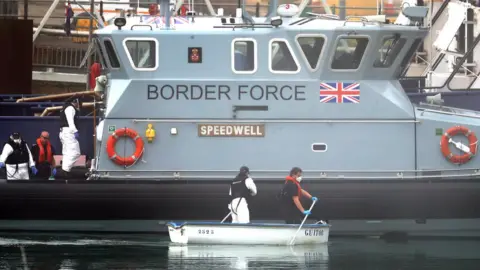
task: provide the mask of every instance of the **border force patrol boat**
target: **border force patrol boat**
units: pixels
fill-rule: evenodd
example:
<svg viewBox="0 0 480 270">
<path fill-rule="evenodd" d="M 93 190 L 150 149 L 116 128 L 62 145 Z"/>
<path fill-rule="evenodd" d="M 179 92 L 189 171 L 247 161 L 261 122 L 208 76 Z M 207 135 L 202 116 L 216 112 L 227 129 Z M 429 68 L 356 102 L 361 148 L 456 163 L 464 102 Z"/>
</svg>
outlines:
<svg viewBox="0 0 480 270">
<path fill-rule="evenodd" d="M 275 198 L 292 166 L 303 168 L 303 187 L 320 200 L 311 216 L 331 220 L 331 234 L 360 234 L 379 235 L 398 231 L 416 235 L 479 235 L 480 182 L 477 135 L 480 131 L 480 112 L 444 107 L 431 104 L 412 104 L 398 80 L 430 29 L 417 25 L 427 14 L 427 7 L 405 6 L 401 13 L 412 22 L 408 25 L 394 25 L 361 17 L 342 20 L 320 15 L 300 19 L 286 4 L 277 8 L 274 0 L 265 21 L 259 22 L 243 10 L 242 20 L 231 23 L 225 18 L 195 26 L 172 27 L 169 13 L 164 14 L 166 23 L 161 27 L 149 25 L 126 25 L 126 18 L 116 17 L 114 24 L 96 31 L 97 44 L 104 54 L 108 75 L 96 81 L 108 80 L 107 86 L 101 90 L 103 97 L 100 122 L 96 132 L 96 154 L 88 180 L 58 180 L 41 183 L 9 183 L 1 187 L 2 216 L 10 218 L 0 222 L 2 229 L 39 229 L 97 231 L 152 231 L 165 229 L 158 225 L 158 220 L 218 220 L 228 212 L 228 186 L 240 166 L 248 164 L 259 194 L 248 201 L 252 221 L 280 220 L 279 203 Z"/>
</svg>

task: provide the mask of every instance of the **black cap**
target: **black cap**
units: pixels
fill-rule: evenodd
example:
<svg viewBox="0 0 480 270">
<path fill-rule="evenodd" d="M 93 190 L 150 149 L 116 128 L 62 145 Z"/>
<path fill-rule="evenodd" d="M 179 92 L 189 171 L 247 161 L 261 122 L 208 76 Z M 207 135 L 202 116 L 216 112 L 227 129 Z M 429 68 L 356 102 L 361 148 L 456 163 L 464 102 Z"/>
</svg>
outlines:
<svg viewBox="0 0 480 270">
<path fill-rule="evenodd" d="M 240 169 L 240 173 L 248 174 L 249 172 L 249 168 L 246 166 L 242 166 Z"/>
<path fill-rule="evenodd" d="M 11 136 L 12 140 L 20 139 L 21 138 L 20 133 L 16 132 L 12 133 Z"/>
</svg>

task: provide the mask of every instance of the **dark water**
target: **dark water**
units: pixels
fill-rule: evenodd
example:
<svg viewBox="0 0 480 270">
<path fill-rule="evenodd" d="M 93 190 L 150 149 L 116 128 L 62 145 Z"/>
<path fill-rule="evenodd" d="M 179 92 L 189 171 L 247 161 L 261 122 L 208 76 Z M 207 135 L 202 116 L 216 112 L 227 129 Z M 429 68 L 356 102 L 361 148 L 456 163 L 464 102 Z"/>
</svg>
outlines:
<svg viewBox="0 0 480 270">
<path fill-rule="evenodd" d="M 378 239 L 341 239 L 331 238 L 329 245 L 288 247 L 282 246 L 195 246 L 181 247 L 169 245 L 168 237 L 161 235 L 144 235 L 138 236 L 126 235 L 104 236 L 98 235 L 0 234 L 0 269 L 58 270 L 79 269 L 200 269 L 290 269 L 381 270 L 431 269 L 440 270 L 480 270 L 480 241 L 417 240 L 406 243 L 387 243 Z"/>
</svg>

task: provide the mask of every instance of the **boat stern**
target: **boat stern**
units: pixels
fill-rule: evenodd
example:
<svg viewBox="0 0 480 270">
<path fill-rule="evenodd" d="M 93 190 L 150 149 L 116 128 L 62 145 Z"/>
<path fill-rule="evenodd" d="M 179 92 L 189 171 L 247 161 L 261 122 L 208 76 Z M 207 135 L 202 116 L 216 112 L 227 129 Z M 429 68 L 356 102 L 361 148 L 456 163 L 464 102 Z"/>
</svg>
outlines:
<svg viewBox="0 0 480 270">
<path fill-rule="evenodd" d="M 184 228 L 185 223 L 179 225 L 173 222 L 169 222 L 165 225 L 168 227 L 168 231 L 171 242 L 177 244 L 187 244 L 188 242 L 188 236 L 186 232 L 186 228 Z"/>
</svg>

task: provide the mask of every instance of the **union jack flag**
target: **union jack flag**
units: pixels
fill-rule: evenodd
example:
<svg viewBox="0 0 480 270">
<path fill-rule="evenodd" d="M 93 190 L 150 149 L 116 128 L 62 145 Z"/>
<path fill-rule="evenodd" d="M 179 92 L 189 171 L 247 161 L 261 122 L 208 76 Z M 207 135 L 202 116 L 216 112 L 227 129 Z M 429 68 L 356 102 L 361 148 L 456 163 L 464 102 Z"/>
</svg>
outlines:
<svg viewBox="0 0 480 270">
<path fill-rule="evenodd" d="M 360 103 L 360 83 L 352 83 L 334 82 L 332 83 L 320 83 L 320 103 Z"/>
</svg>

